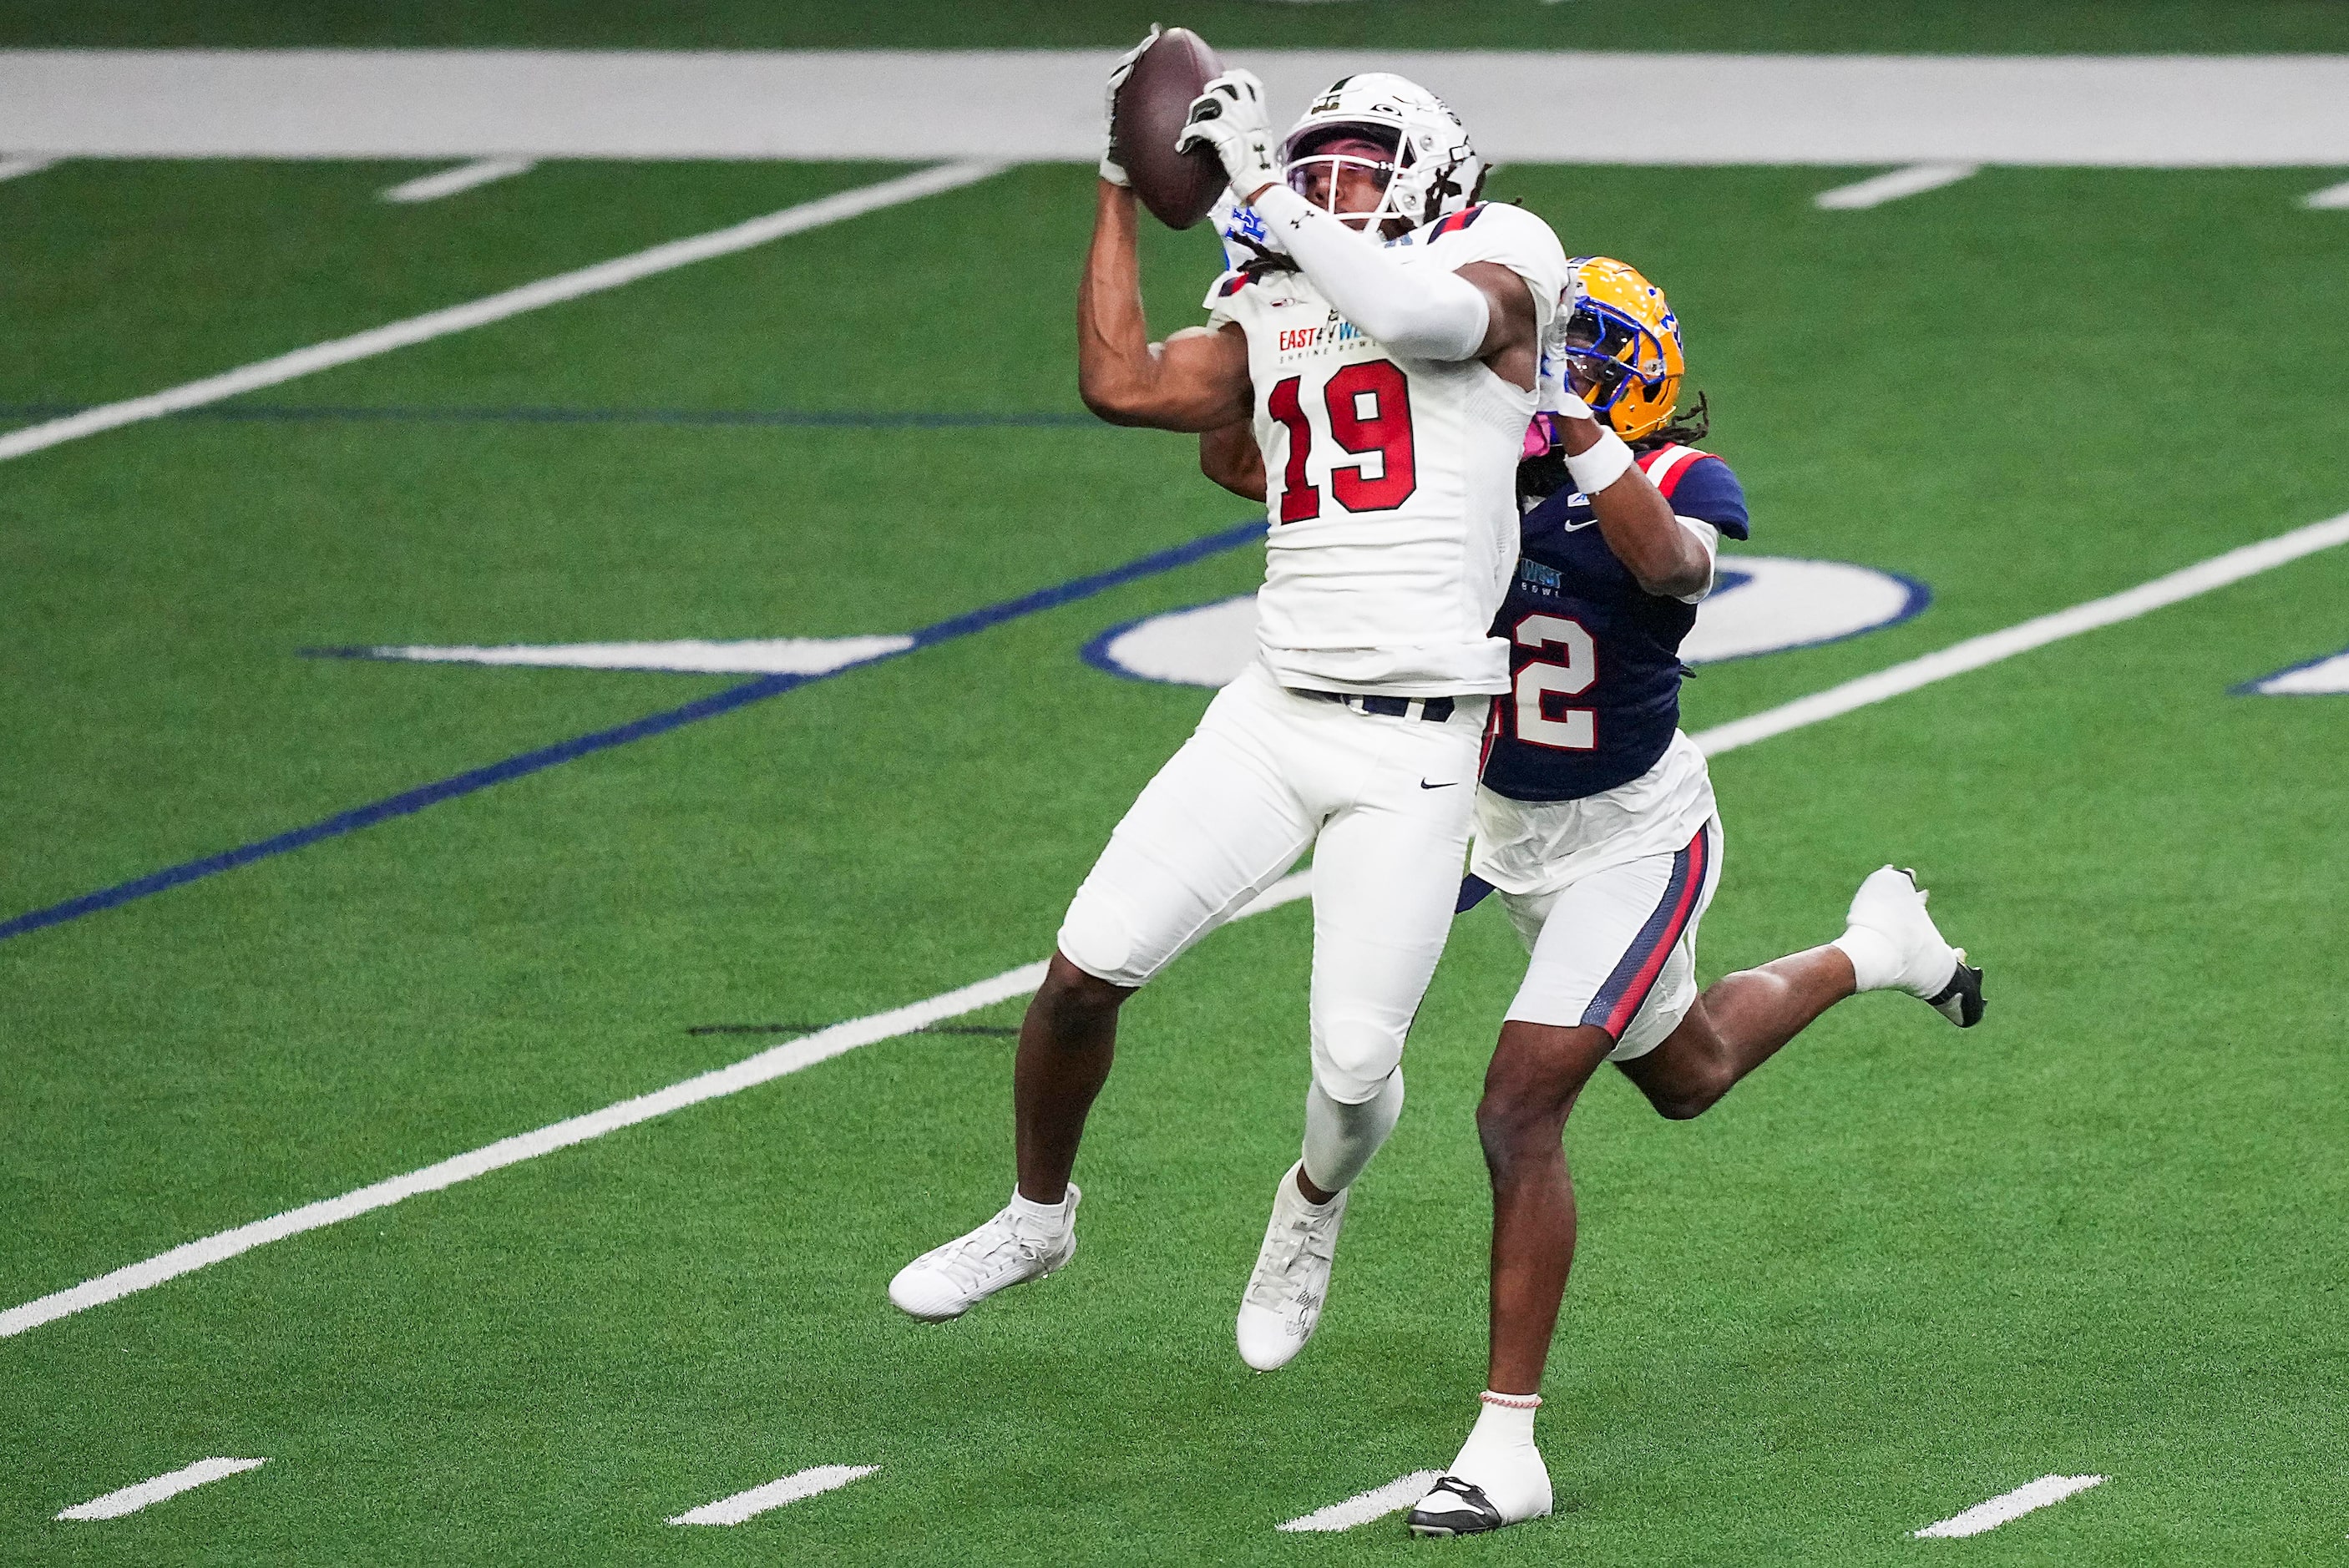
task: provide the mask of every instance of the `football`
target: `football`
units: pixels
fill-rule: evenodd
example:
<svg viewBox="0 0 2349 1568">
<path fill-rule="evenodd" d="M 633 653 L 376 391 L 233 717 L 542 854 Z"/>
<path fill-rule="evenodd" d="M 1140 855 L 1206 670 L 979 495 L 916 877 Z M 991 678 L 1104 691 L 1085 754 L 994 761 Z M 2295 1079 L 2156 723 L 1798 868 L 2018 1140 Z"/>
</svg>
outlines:
<svg viewBox="0 0 2349 1568">
<path fill-rule="evenodd" d="M 1174 147 L 1193 100 L 1223 68 L 1215 52 L 1195 32 L 1177 26 L 1165 32 L 1141 56 L 1117 94 L 1112 130 L 1120 160 L 1141 202 L 1163 222 L 1178 231 L 1194 226 L 1208 212 L 1227 181 L 1218 160 L 1205 148 L 1180 153 Z"/>
</svg>

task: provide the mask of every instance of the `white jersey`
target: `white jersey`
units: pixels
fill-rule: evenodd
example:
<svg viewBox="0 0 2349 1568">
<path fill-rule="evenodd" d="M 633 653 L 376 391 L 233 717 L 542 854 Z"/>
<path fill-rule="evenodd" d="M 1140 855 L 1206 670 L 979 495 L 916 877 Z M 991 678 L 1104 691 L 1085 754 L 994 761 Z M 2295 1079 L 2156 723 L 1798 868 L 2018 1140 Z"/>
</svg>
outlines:
<svg viewBox="0 0 2349 1568">
<path fill-rule="evenodd" d="M 1256 403 L 1254 431 L 1266 465 L 1269 525 L 1266 582 L 1257 600 L 1262 657 L 1284 686 L 1421 696 L 1508 691 L 1508 646 L 1488 634 L 1516 561 L 1519 524 L 1514 479 L 1537 394 L 1510 385 L 1481 362 L 1421 360 L 1392 354 L 1345 320 L 1300 271 L 1226 272 L 1206 298 L 1212 326 L 1232 322 L 1246 331 Z M 1567 256 L 1547 222 L 1516 206 L 1482 203 L 1390 242 L 1402 263 L 1453 270 L 1487 260 L 1512 268 L 1529 284 L 1540 334 L 1547 335 L 1568 284 Z"/>
</svg>

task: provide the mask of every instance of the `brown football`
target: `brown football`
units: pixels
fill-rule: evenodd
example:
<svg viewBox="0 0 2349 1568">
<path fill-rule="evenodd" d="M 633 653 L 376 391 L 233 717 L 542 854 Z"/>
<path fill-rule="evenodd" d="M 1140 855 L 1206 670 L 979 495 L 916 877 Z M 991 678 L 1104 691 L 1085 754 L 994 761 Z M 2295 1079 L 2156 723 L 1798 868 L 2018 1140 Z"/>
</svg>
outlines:
<svg viewBox="0 0 2349 1568">
<path fill-rule="evenodd" d="M 1190 104 L 1223 67 L 1215 53 L 1195 32 L 1178 26 L 1163 33 L 1137 61 L 1118 92 L 1112 129 L 1120 160 L 1141 202 L 1163 222 L 1176 230 L 1191 228 L 1206 216 L 1226 183 L 1226 176 L 1215 154 L 1203 148 L 1186 153 L 1175 151 L 1174 142 L 1185 123 Z"/>
</svg>

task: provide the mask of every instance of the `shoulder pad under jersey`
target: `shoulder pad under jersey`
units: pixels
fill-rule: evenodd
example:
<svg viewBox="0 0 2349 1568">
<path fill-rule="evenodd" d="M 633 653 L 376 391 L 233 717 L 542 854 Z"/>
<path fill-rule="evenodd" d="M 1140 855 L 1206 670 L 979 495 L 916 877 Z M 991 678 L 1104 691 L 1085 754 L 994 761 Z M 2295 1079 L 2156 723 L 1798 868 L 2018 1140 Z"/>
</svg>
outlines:
<svg viewBox="0 0 2349 1568">
<path fill-rule="evenodd" d="M 1742 485 L 1728 464 L 1716 455 L 1674 442 L 1639 455 L 1638 463 L 1678 514 L 1711 523 L 1730 538 L 1743 541 L 1750 537 L 1750 521 Z"/>
</svg>

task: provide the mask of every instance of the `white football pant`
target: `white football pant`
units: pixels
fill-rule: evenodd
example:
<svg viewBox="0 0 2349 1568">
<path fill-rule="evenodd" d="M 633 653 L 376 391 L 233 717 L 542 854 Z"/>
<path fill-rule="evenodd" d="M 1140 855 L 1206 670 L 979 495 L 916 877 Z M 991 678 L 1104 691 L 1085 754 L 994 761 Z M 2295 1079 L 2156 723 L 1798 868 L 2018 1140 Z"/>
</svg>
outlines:
<svg viewBox="0 0 2349 1568">
<path fill-rule="evenodd" d="M 1595 1026 L 1618 1042 L 1608 1060 L 1625 1061 L 1647 1054 L 1676 1029 L 1699 995 L 1694 960 L 1699 924 L 1719 883 L 1723 831 L 1714 815 L 1679 849 L 1605 866 L 1551 892 L 1499 895 L 1532 960 L 1506 1018 L 1557 1026 Z"/>
<path fill-rule="evenodd" d="M 1088 975 L 1136 988 L 1285 874 L 1309 847 L 1313 848 L 1315 934 L 1309 1009 L 1313 1079 L 1333 1101 L 1356 1106 L 1378 1095 L 1399 1064 L 1407 1030 L 1446 942 L 1465 851 L 1488 698 L 1463 696 L 1447 720 L 1376 715 L 1286 691 L 1259 663 L 1217 694 L 1196 730 L 1138 796 L 1072 902 L 1057 940 L 1061 953 Z"/>
</svg>

